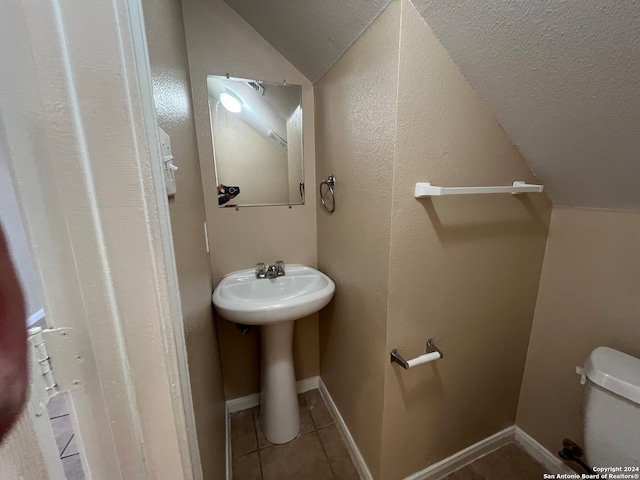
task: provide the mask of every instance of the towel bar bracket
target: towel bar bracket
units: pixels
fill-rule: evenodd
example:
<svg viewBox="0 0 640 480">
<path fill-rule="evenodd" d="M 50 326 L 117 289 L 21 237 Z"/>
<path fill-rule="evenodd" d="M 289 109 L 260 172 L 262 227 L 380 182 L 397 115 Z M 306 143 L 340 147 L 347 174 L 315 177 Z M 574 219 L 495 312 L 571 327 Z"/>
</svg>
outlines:
<svg viewBox="0 0 640 480">
<path fill-rule="evenodd" d="M 409 367 L 408 363 L 397 351 L 397 349 L 393 349 L 390 353 L 391 363 L 398 363 L 401 367 L 405 369 L 409 369 Z"/>
</svg>

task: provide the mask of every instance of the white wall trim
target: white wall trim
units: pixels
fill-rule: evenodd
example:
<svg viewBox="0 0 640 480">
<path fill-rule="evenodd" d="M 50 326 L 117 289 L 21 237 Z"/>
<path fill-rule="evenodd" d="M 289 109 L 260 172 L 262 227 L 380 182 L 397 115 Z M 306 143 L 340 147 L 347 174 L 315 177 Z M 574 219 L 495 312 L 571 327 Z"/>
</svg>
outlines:
<svg viewBox="0 0 640 480">
<path fill-rule="evenodd" d="M 227 414 L 233 413 L 260 405 L 260 393 L 255 393 L 246 396 L 226 401 Z M 319 383 L 320 379 L 319 376 L 314 376 L 296 382 L 296 390 L 298 394 L 317 388 L 319 388 Z"/>
<path fill-rule="evenodd" d="M 87 348 L 80 369 L 89 381 L 70 393 L 81 460 L 87 478 L 198 480 L 187 446 L 190 430 L 185 419 L 190 403 L 184 400 L 182 387 L 189 378 L 180 376 L 180 339 L 173 328 L 181 319 L 166 211 L 157 191 L 159 147 L 146 141 L 155 135 L 154 123 L 143 115 L 152 103 L 148 76 L 141 75 L 139 52 L 144 35 L 141 21 L 129 7 L 139 5 L 139 0 L 97 0 L 89 4 L 50 0 L 36 3 L 4 0 L 11 14 L 0 16 L 0 74 L 1 134 L 5 143 L 17 197 L 24 217 L 27 236 L 42 282 L 44 307 L 51 326 L 74 328 Z M 100 43 L 99 59 L 91 46 Z"/>
<path fill-rule="evenodd" d="M 514 441 L 524 449 L 529 455 L 542 464 L 550 473 L 563 473 L 572 474 L 576 473 L 552 453 L 518 427 L 511 426 L 429 467 L 406 478 L 405 480 L 434 480 L 444 477 L 505 445 Z"/>
<path fill-rule="evenodd" d="M 228 414 L 230 414 L 258 406 L 260 403 L 260 393 L 255 393 L 246 396 L 233 399 L 226 401 L 226 406 Z"/>
<path fill-rule="evenodd" d="M 442 478 L 509 443 L 515 442 L 519 445 L 530 455 L 544 466 L 550 473 L 564 473 L 571 474 L 576 473 L 559 458 L 518 427 L 514 425 L 492 435 L 460 451 L 449 457 L 407 477 L 403 480 L 436 480 Z M 318 388 L 329 409 L 344 440 L 361 479 L 366 480 L 374 479 L 348 428 L 326 386 L 319 376 L 315 376 L 296 382 L 296 392 L 301 393 Z M 226 444 L 227 464 L 227 480 L 232 478 L 232 463 L 230 443 L 230 414 L 260 405 L 260 394 L 252 394 L 243 397 L 226 401 L 226 422 L 227 440 Z"/>
<path fill-rule="evenodd" d="M 322 396 L 326 403 L 347 446 L 347 448 L 361 479 L 366 480 L 373 480 L 373 477 L 348 428 L 329 392 L 321 378 L 319 384 L 319 389 Z"/>
<path fill-rule="evenodd" d="M 460 451 L 449 457 L 405 478 L 405 480 L 435 480 L 443 477 L 465 466 L 483 456 L 494 451 L 503 446 L 514 441 L 515 433 L 515 426 L 511 426 L 484 439 Z"/>
<path fill-rule="evenodd" d="M 321 381 L 319 376 L 314 376 L 298 381 L 296 384 L 296 389 L 298 394 L 306 392 L 314 389 L 318 389 L 320 385 L 320 381 Z"/>
<path fill-rule="evenodd" d="M 182 307 L 168 201 L 166 193 L 164 171 L 153 90 L 153 83 L 143 10 L 141 0 L 127 1 L 129 18 L 131 25 L 131 40 L 134 52 L 134 60 L 140 91 L 140 106 L 144 123 L 147 143 L 151 160 L 150 164 L 154 188 L 155 201 L 158 211 L 157 217 L 161 243 L 161 249 L 165 259 L 163 267 L 166 276 L 169 312 L 173 336 L 166 341 L 166 348 L 170 350 L 178 370 L 170 373 L 180 382 L 174 387 L 177 394 L 174 398 L 173 406 L 178 432 L 181 437 L 179 443 L 181 456 L 186 465 L 189 458 L 194 480 L 203 480 L 203 475 L 191 386 Z"/>
<path fill-rule="evenodd" d="M 575 474 L 575 471 L 565 464 L 559 457 L 548 450 L 533 438 L 517 426 L 515 428 L 515 441 L 530 455 L 539 462 L 543 464 L 550 473 L 556 473 Z"/>
<path fill-rule="evenodd" d="M 225 420 L 226 440 L 225 444 L 226 458 L 226 480 L 232 480 L 232 455 L 230 442 L 231 437 L 230 426 L 230 413 L 228 402 L 225 405 Z"/>
</svg>

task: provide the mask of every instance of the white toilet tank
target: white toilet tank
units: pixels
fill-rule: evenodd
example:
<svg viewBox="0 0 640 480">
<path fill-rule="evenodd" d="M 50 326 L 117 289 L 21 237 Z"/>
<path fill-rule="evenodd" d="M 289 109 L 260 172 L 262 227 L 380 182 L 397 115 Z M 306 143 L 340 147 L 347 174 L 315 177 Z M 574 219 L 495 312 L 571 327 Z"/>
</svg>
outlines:
<svg viewBox="0 0 640 480">
<path fill-rule="evenodd" d="M 597 347 L 588 357 L 584 369 L 587 380 L 586 385 L 584 411 L 584 429 L 585 451 L 587 462 L 593 467 L 640 467 L 640 359 L 631 356 L 607 347 Z"/>
</svg>

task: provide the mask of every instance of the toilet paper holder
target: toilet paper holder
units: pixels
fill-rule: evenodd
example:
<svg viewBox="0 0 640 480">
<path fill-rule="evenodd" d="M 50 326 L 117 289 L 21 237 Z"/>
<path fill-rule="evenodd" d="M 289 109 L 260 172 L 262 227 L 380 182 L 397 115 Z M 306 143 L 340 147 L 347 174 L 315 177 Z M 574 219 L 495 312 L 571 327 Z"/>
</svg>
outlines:
<svg viewBox="0 0 640 480">
<path fill-rule="evenodd" d="M 402 368 L 407 369 L 420 364 L 429 362 L 443 358 L 444 356 L 443 352 L 438 347 L 434 345 L 432 337 L 426 341 L 426 353 L 423 355 L 407 361 L 398 353 L 397 349 L 391 350 L 390 355 L 391 363 L 398 363 Z"/>
</svg>

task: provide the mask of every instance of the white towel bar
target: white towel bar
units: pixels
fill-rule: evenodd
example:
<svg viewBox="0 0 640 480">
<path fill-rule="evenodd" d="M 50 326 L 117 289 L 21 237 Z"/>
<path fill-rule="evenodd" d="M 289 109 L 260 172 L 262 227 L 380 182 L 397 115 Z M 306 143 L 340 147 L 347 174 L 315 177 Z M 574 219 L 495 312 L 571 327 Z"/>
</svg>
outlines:
<svg viewBox="0 0 640 480">
<path fill-rule="evenodd" d="M 416 183 L 415 190 L 415 198 L 427 198 L 433 196 L 472 194 L 510 193 L 512 194 L 533 193 L 538 193 L 542 192 L 544 187 L 542 185 L 528 184 L 522 181 L 514 181 L 512 186 L 456 187 L 446 187 L 434 186 L 427 182 Z"/>
</svg>

